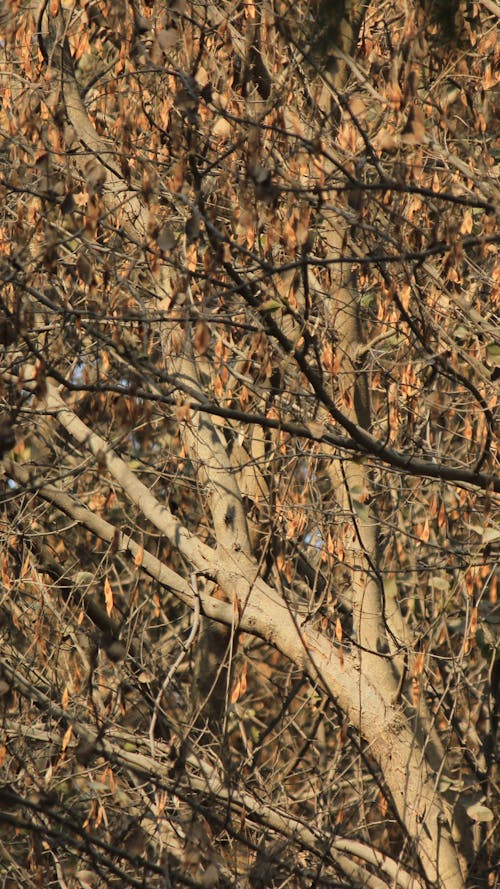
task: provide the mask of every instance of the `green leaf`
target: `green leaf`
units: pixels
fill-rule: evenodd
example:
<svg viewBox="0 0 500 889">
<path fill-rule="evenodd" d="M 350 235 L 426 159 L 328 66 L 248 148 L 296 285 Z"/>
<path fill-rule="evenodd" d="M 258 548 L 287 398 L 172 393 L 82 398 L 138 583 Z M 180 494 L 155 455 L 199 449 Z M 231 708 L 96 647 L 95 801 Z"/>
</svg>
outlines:
<svg viewBox="0 0 500 889">
<path fill-rule="evenodd" d="M 487 356 L 490 361 L 497 366 L 500 366 L 500 344 L 496 343 L 490 343 L 486 349 Z"/>
<path fill-rule="evenodd" d="M 436 576 L 431 578 L 430 583 L 433 588 L 447 592 L 449 590 L 450 584 L 449 579 L 445 577 Z"/>
<path fill-rule="evenodd" d="M 261 304 L 260 309 L 261 312 L 274 312 L 284 307 L 281 302 L 275 299 L 270 299 Z"/>
<path fill-rule="evenodd" d="M 94 583 L 95 579 L 95 574 L 85 571 L 80 571 L 75 574 L 74 578 L 74 582 L 75 586 L 87 586 Z"/>
<path fill-rule="evenodd" d="M 356 500 L 353 503 L 354 509 L 358 518 L 364 521 L 368 521 L 369 517 L 369 509 L 366 504 Z"/>
</svg>

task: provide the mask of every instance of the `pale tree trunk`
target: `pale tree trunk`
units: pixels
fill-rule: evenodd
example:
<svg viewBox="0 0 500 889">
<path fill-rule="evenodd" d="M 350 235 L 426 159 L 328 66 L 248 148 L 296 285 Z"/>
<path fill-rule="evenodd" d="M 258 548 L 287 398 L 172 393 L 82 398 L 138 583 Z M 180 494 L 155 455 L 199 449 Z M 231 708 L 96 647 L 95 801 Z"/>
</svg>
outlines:
<svg viewBox="0 0 500 889">
<path fill-rule="evenodd" d="M 399 815 L 419 853 L 427 878 L 448 889 L 464 884 L 458 857 L 452 836 L 451 813 L 439 792 L 433 772 L 442 762 L 443 751 L 424 701 L 420 703 L 420 713 L 416 715 L 409 708 L 401 709 L 399 729 L 394 722 L 390 731 L 373 732 L 373 725 L 362 715 L 367 703 L 364 693 L 375 685 L 388 710 L 401 705 L 408 670 L 414 663 L 411 634 L 402 619 L 398 601 L 386 599 L 380 562 L 377 516 L 369 465 L 364 459 L 341 461 L 333 453 L 328 472 L 335 498 L 342 518 L 339 546 L 351 580 L 347 595 L 351 604 L 360 675 L 368 681 L 359 685 L 360 731 L 370 742 Z M 329 324 L 334 339 L 336 380 L 332 394 L 347 419 L 371 433 L 370 381 L 365 368 L 366 343 L 362 335 L 360 302 L 355 272 L 348 264 L 333 264 Z M 339 127 L 343 120 L 352 121 L 347 107 L 343 109 L 342 98 L 350 71 L 346 59 L 354 49 L 366 6 L 355 1 L 344 5 L 342 21 L 335 21 L 330 35 L 334 39 L 318 99 L 322 113 L 338 119 Z M 345 222 L 340 214 L 325 210 L 321 235 L 328 248 L 327 257 L 335 262 L 346 252 L 364 252 L 354 225 Z M 332 174 L 333 168 L 326 168 L 326 175 Z M 334 141 L 329 149 L 335 154 Z"/>
</svg>

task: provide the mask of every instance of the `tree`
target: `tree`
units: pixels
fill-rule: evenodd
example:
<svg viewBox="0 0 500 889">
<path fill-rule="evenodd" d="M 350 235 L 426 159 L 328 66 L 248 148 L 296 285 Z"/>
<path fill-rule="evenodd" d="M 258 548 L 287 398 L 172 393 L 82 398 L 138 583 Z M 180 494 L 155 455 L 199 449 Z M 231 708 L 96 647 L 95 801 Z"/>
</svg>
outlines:
<svg viewBox="0 0 500 889">
<path fill-rule="evenodd" d="M 237 3 L 48 0 L 10 3 L 3 9 L 1 144 L 2 229 L 1 278 L 3 525 L 0 686 L 2 698 L 2 886 L 300 886 L 439 887 L 494 886 L 495 740 L 500 662 L 496 647 L 499 478 L 494 424 L 498 398 L 498 160 L 491 103 L 498 7 L 493 1 L 448 4 L 260 0 Z"/>
</svg>

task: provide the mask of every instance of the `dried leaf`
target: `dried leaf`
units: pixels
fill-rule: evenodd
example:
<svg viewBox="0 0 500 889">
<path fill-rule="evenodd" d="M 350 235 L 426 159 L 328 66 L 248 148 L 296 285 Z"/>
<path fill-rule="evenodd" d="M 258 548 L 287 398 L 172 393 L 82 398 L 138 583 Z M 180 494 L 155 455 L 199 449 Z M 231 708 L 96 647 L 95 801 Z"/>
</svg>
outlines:
<svg viewBox="0 0 500 889">
<path fill-rule="evenodd" d="M 185 225 L 185 231 L 188 245 L 189 244 L 196 240 L 199 236 L 200 232 L 201 216 L 199 210 L 195 207 L 191 215 L 188 219 Z"/>
<path fill-rule="evenodd" d="M 235 684 L 231 695 L 231 703 L 233 704 L 237 702 L 240 696 L 240 688 L 241 684 L 239 679 L 238 679 Z"/>
<path fill-rule="evenodd" d="M 416 655 L 414 665 L 414 676 L 416 677 L 421 675 L 423 671 L 425 660 L 425 651 L 419 651 Z"/>
<path fill-rule="evenodd" d="M 340 620 L 337 616 L 335 628 L 335 632 L 336 638 L 339 643 L 342 643 L 343 636 L 343 632 L 342 625 Z"/>
<path fill-rule="evenodd" d="M 70 725 L 65 732 L 62 742 L 62 747 L 61 747 L 63 754 L 66 750 L 71 740 L 73 732 L 72 726 Z"/>
<path fill-rule="evenodd" d="M 204 321 L 198 321 L 195 328 L 193 343 L 196 352 L 200 355 L 205 355 L 209 348 L 211 340 L 211 336 L 210 329 Z"/>
<path fill-rule="evenodd" d="M 476 822 L 487 823 L 494 820 L 494 813 L 490 808 L 480 803 L 475 803 L 467 808 L 466 812 L 469 817 Z"/>
<path fill-rule="evenodd" d="M 417 530 L 418 538 L 423 542 L 428 542 L 430 537 L 430 532 L 429 521 L 427 517 L 421 527 Z"/>
<path fill-rule="evenodd" d="M 465 211 L 460 229 L 461 234 L 469 234 L 472 232 L 473 224 L 473 219 L 471 211 L 469 209 Z"/>
<path fill-rule="evenodd" d="M 77 268 L 78 274 L 81 279 L 84 283 L 88 285 L 92 284 L 93 280 L 93 269 L 91 264 L 87 258 L 82 254 L 80 254 L 77 261 Z"/>
<path fill-rule="evenodd" d="M 140 567 L 142 564 L 144 552 L 144 548 L 142 544 L 138 546 L 138 549 L 136 555 L 134 559 L 134 563 L 135 567 Z"/>
<path fill-rule="evenodd" d="M 415 106 L 411 109 L 407 124 L 402 135 L 402 141 L 407 144 L 422 144 L 425 140 L 425 118 L 422 109 L 419 107 Z"/>
<path fill-rule="evenodd" d="M 113 605 L 114 605 L 112 589 L 107 577 L 104 584 L 104 593 L 106 609 L 108 616 L 110 616 L 113 609 Z"/>
<path fill-rule="evenodd" d="M 151 682 L 155 679 L 154 675 L 150 670 L 145 670 L 140 673 L 138 677 L 138 681 L 143 684 Z"/>
<path fill-rule="evenodd" d="M 412 703 L 414 707 L 418 707 L 420 699 L 420 683 L 417 678 L 413 677 L 412 682 Z"/>
<path fill-rule="evenodd" d="M 189 405 L 185 404 L 178 404 L 175 409 L 175 413 L 176 419 L 180 422 L 189 422 L 191 415 L 191 411 Z"/>
<path fill-rule="evenodd" d="M 241 672 L 240 681 L 240 685 L 241 695 L 245 694 L 247 687 L 247 662 L 245 661 L 242 668 Z"/>
</svg>

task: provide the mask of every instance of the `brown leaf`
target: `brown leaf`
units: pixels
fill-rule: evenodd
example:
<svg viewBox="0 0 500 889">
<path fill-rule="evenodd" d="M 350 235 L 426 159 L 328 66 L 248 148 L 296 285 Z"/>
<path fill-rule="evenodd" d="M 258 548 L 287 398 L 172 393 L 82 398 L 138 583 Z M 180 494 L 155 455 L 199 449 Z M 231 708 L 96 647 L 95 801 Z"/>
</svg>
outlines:
<svg viewBox="0 0 500 889">
<path fill-rule="evenodd" d="M 211 335 L 208 325 L 203 321 L 198 321 L 195 328 L 193 343 L 195 349 L 199 355 L 205 355 L 210 345 Z"/>
<path fill-rule="evenodd" d="M 185 232 L 188 245 L 194 241 L 199 237 L 200 231 L 201 218 L 199 210 L 195 207 L 191 215 L 188 219 L 185 225 Z"/>
<path fill-rule="evenodd" d="M 414 106 L 411 110 L 406 126 L 403 131 L 402 140 L 405 144 L 422 144 L 425 140 L 425 118 L 422 110 L 420 107 Z"/>
<path fill-rule="evenodd" d="M 77 261 L 77 269 L 79 276 L 84 283 L 88 285 L 92 284 L 93 280 L 93 269 L 91 264 L 87 258 L 81 253 Z"/>
</svg>

